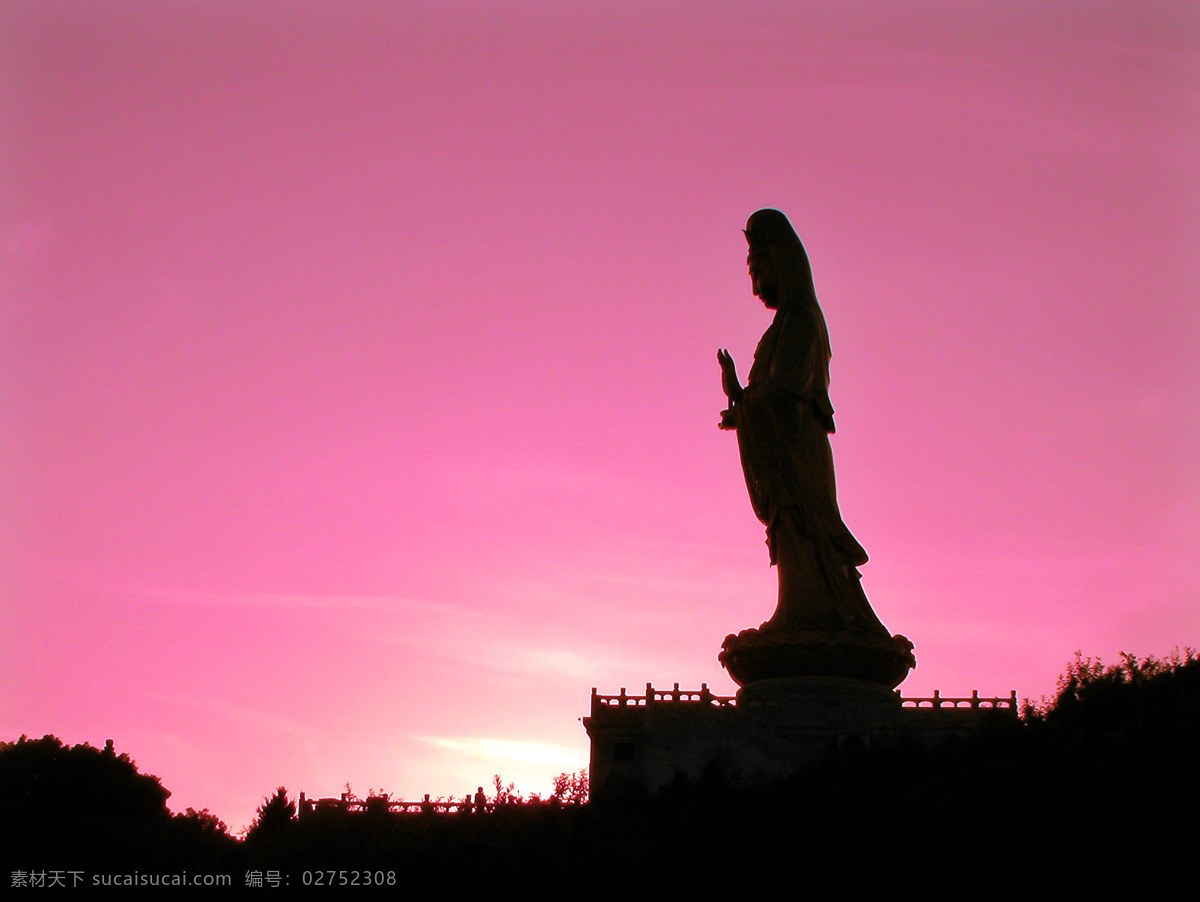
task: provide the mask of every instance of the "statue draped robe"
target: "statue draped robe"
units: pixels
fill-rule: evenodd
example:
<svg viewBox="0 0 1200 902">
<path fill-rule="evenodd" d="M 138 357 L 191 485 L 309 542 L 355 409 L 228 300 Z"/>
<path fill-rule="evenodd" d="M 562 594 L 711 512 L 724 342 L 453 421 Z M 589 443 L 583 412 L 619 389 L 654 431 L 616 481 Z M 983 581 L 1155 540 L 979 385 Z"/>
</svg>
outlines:
<svg viewBox="0 0 1200 902">
<path fill-rule="evenodd" d="M 842 521 L 837 502 L 832 454 L 828 434 L 834 432 L 833 409 L 828 396 L 829 345 L 823 315 L 815 304 L 780 310 L 757 346 L 743 398 L 737 405 L 736 426 L 741 461 L 754 513 L 766 525 L 771 561 L 779 569 L 779 604 L 773 617 L 764 627 L 789 630 L 824 629 L 886 632 L 864 595 L 856 567 L 866 562 L 867 554 Z"/>
</svg>

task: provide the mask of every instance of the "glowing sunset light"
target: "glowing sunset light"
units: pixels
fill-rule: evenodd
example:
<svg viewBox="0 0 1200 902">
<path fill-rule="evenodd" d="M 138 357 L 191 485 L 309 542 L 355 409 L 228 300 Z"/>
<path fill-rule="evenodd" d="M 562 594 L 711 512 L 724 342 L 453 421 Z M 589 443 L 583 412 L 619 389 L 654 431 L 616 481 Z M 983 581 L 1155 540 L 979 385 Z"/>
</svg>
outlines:
<svg viewBox="0 0 1200 902">
<path fill-rule="evenodd" d="M 770 617 L 776 587 L 731 436 L 716 429 L 723 399 L 715 349 L 729 347 L 744 375 L 770 315 L 751 294 L 742 226 L 758 207 L 783 209 L 807 247 L 831 338 L 838 498 L 845 521 L 870 554 L 862 585 L 885 626 L 912 639 L 918 664 L 903 692 L 1043 696 L 1073 655 L 1161 654 L 1200 642 L 1200 166 L 1200 10 L 1185 3 L 996 4 L 540 3 L 14 3 L 0 6 L 0 517 L 0 741 L 48 733 L 126 752 L 170 789 L 172 810 L 207 807 L 238 829 L 277 785 L 318 798 L 380 786 L 400 798 L 464 794 L 498 774 L 524 792 L 547 792 L 556 773 L 586 768 L 588 692 L 672 685 L 735 692 L 716 657 L 724 636 Z"/>
</svg>

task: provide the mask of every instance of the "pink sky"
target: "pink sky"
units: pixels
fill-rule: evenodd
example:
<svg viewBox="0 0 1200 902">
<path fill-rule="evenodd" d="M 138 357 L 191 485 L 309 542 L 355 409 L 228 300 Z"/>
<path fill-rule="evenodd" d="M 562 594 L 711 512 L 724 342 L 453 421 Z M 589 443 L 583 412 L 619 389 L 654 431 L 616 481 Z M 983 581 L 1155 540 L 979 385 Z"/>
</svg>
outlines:
<svg viewBox="0 0 1200 902">
<path fill-rule="evenodd" d="M 1076 650 L 1104 657 L 1200 645 L 1200 362 L 1200 12 L 1190 3 L 176 3 L 13 3 L 0 8 L 0 740 L 52 732 L 72 743 L 113 740 L 172 791 L 171 808 L 208 807 L 237 829 L 277 784 L 318 796 L 382 788 L 399 796 L 462 795 L 499 772 L 526 791 L 545 791 L 553 774 L 586 766 L 588 690 L 675 683 L 734 691 L 715 657 L 723 637 L 771 615 L 775 580 L 741 477 L 734 439 L 715 428 L 722 403 L 715 349 L 729 346 L 744 375 L 769 315 L 750 294 L 741 226 L 762 205 L 784 209 L 808 247 L 831 335 L 839 497 L 846 522 L 871 554 L 863 585 L 884 623 L 914 640 L 918 662 L 904 693 L 1045 695 Z"/>
</svg>

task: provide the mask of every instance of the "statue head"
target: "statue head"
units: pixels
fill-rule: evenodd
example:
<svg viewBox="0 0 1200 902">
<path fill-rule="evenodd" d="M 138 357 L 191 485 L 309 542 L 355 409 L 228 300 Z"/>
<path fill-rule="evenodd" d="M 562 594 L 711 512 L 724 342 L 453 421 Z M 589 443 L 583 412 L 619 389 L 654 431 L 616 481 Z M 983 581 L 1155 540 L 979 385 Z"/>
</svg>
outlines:
<svg viewBox="0 0 1200 902">
<path fill-rule="evenodd" d="M 817 305 L 810 264 L 805 249 L 785 215 L 776 209 L 761 209 L 751 215 L 744 231 L 749 247 L 747 262 L 752 280 L 753 291 L 769 309 L 786 309 Z"/>
</svg>

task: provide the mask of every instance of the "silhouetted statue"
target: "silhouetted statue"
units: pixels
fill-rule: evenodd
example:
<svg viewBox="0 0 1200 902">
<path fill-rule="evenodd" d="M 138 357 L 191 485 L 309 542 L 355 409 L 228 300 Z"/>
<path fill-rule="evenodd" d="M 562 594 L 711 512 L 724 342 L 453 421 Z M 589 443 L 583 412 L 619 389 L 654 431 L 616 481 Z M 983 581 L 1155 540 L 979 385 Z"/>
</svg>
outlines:
<svg viewBox="0 0 1200 902">
<path fill-rule="evenodd" d="M 833 410 L 828 393 L 830 349 L 827 327 L 816 297 L 808 256 L 785 215 L 769 208 L 752 214 L 745 231 L 749 247 L 748 264 L 754 293 L 776 316 L 757 346 L 746 387 L 741 387 L 730 352 L 718 350 L 723 388 L 730 405 L 721 413 L 720 429 L 736 430 L 742 465 L 753 509 L 766 528 L 771 564 L 778 566 L 779 590 L 775 615 L 757 631 L 746 631 L 741 646 L 727 639 L 721 660 L 739 682 L 776 676 L 847 676 L 897 684 L 912 665 L 911 644 L 901 637 L 891 638 L 865 598 L 857 568 L 867 561 L 867 554 L 843 523 L 837 504 L 832 453 L 828 437 L 834 431 Z M 878 662 L 862 667 L 816 646 L 862 646 L 864 642 L 890 658 L 889 651 L 902 657 L 880 670 Z M 773 649 L 765 672 L 748 660 L 746 641 L 763 650 L 765 637 Z M 781 640 L 790 647 L 780 658 Z"/>
</svg>

